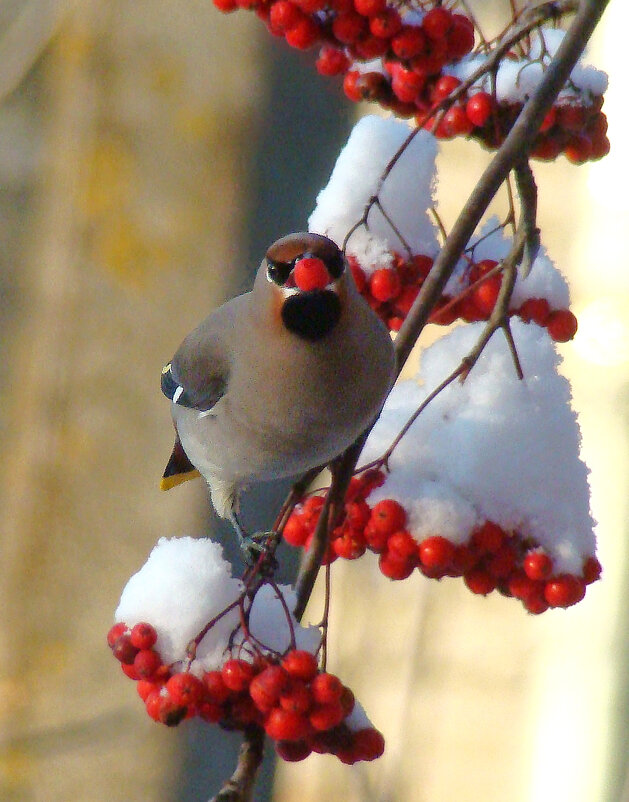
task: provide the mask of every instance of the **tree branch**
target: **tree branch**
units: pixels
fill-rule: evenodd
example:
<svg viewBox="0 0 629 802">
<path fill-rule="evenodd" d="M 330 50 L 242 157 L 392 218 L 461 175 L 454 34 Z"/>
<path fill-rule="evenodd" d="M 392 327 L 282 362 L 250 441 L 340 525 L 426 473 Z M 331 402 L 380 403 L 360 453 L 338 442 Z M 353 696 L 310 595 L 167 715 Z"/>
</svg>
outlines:
<svg viewBox="0 0 629 802">
<path fill-rule="evenodd" d="M 224 784 L 220 791 L 209 802 L 251 802 L 254 786 L 258 770 L 263 758 L 265 733 L 260 727 L 252 726 L 246 730 L 240 747 L 237 765 L 232 775 Z"/>
</svg>

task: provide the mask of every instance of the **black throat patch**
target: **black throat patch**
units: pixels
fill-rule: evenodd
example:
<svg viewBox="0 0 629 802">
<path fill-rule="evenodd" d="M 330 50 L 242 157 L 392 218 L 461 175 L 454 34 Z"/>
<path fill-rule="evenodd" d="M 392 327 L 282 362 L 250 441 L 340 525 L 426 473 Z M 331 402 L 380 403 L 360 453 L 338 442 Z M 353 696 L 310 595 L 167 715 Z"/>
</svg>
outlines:
<svg viewBox="0 0 629 802">
<path fill-rule="evenodd" d="M 337 323 L 341 314 L 341 303 L 337 295 L 333 291 L 324 289 L 304 292 L 289 296 L 283 304 L 281 312 L 283 321 L 287 329 L 301 338 L 311 341 L 320 340 L 330 333 Z"/>
</svg>

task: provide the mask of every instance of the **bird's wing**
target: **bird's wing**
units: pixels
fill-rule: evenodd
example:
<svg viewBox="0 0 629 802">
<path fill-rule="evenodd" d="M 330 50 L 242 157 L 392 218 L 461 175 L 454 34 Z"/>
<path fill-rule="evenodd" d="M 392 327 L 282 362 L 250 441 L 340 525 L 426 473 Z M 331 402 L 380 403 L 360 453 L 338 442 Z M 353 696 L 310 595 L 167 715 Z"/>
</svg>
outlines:
<svg viewBox="0 0 629 802">
<path fill-rule="evenodd" d="M 186 338 L 171 361 L 163 368 L 161 378 L 161 388 L 164 395 L 176 404 L 200 411 L 208 411 L 217 403 L 226 392 L 229 376 L 229 359 L 223 340 L 211 331 L 214 327 L 205 322 Z"/>
</svg>

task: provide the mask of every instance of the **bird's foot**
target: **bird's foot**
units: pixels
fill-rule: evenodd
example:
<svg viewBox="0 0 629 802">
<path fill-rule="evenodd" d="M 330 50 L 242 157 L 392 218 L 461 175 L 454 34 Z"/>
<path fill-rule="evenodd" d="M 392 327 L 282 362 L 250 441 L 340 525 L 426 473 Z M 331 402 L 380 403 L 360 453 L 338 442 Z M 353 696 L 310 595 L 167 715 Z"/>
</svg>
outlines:
<svg viewBox="0 0 629 802">
<path fill-rule="evenodd" d="M 273 555 L 278 542 L 278 533 L 273 531 L 261 531 L 250 534 L 244 529 L 240 522 L 236 513 L 233 511 L 230 517 L 237 534 L 241 551 L 247 564 L 250 566 L 264 567 L 273 569 L 276 565 Z"/>
<path fill-rule="evenodd" d="M 259 571 L 272 571 L 277 567 L 277 563 L 274 557 L 274 553 L 278 540 L 278 533 L 271 531 L 262 531 L 251 534 L 243 535 L 239 532 L 240 547 L 246 562 L 251 566 L 256 566 Z"/>
</svg>

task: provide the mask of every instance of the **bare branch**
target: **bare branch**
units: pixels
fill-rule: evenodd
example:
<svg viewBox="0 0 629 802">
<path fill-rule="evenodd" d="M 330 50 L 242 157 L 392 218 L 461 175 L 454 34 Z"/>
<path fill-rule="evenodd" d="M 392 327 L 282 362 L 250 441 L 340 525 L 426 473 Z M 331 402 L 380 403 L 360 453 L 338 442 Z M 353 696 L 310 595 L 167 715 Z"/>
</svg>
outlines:
<svg viewBox="0 0 629 802">
<path fill-rule="evenodd" d="M 209 802 L 251 802 L 256 776 L 264 755 L 264 732 L 260 727 L 252 726 L 246 730 L 240 747 L 238 761 L 234 772 L 214 798 Z"/>
</svg>

